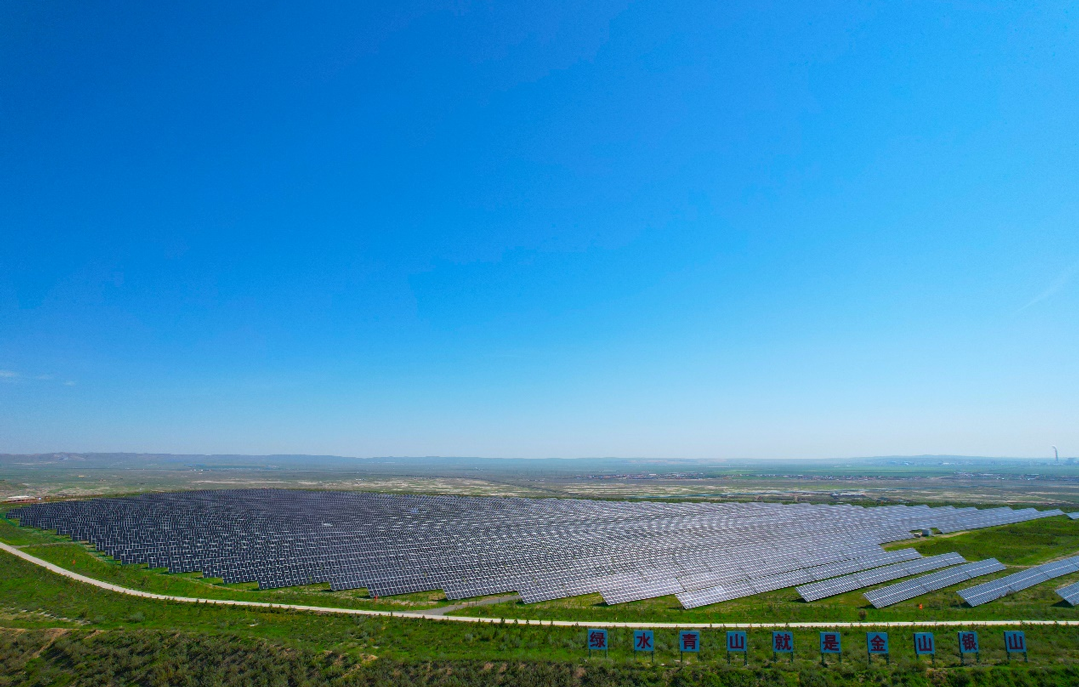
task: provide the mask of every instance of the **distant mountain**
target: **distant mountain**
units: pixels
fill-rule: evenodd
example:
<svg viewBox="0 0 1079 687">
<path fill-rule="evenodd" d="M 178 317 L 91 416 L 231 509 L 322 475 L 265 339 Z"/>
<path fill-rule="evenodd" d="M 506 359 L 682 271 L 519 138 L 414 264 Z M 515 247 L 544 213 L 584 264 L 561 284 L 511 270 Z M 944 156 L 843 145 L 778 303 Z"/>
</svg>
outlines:
<svg viewBox="0 0 1079 687">
<path fill-rule="evenodd" d="M 606 457 L 522 459 L 518 458 L 444 457 L 372 457 L 364 458 L 329 455 L 282 454 L 260 455 L 226 454 L 96 453 L 55 452 L 32 454 L 0 454 L 0 465 L 100 468 L 156 468 L 171 469 L 190 467 L 222 468 L 351 469 L 399 472 L 403 470 L 467 472 L 489 470 L 575 472 L 594 470 L 598 472 L 656 470 L 669 471 L 711 468 L 726 469 L 742 467 L 753 469 L 806 466 L 859 465 L 901 465 L 922 466 L 948 464 L 955 465 L 1045 463 L 1048 459 L 949 455 L 881 456 L 795 460 L 763 459 L 664 459 L 641 457 L 628 458 Z"/>
</svg>

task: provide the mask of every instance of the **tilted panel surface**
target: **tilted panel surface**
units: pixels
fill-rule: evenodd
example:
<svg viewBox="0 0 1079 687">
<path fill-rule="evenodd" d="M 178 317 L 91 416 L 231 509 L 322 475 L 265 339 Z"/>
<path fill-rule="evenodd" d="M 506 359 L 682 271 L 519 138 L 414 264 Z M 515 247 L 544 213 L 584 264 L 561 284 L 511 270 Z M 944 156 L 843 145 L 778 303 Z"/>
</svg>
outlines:
<svg viewBox="0 0 1079 687">
<path fill-rule="evenodd" d="M 868 592 L 863 595 L 876 609 L 892 605 L 981 576 L 1005 570 L 1005 566 L 992 558 L 958 566 Z"/>
<path fill-rule="evenodd" d="M 1056 590 L 1056 593 L 1072 606 L 1079 605 L 1079 582 L 1077 582 Z"/>
<path fill-rule="evenodd" d="M 1075 572 L 1079 572 L 1079 557 L 1072 557 L 1037 566 L 994 580 L 959 591 L 959 595 L 971 606 L 977 606 L 1000 598 L 1008 594 L 1032 587 L 1043 582 Z"/>
<path fill-rule="evenodd" d="M 241 489 L 183 492 L 34 504 L 15 509 L 9 514 L 23 525 L 51 529 L 89 543 L 122 562 L 219 577 L 227 583 L 256 582 L 262 589 L 327 582 L 333 590 L 364 588 L 378 596 L 442 589 L 450 600 L 517 591 L 527 603 L 599 592 L 611 604 L 675 594 L 687 608 L 798 585 L 811 585 L 844 575 L 869 575 L 885 566 L 921 563 L 912 549 L 885 551 L 881 544 L 910 538 L 913 530 L 953 531 L 1048 517 L 1052 511 L 892 506 L 870 508 L 848 505 L 741 503 L 655 503 L 551 499 L 394 495 L 365 492 Z"/>
<path fill-rule="evenodd" d="M 805 601 L 810 602 L 886 582 L 967 562 L 959 553 L 953 552 L 907 562 L 903 562 L 872 569 L 866 571 L 798 587 L 797 591 Z"/>
</svg>

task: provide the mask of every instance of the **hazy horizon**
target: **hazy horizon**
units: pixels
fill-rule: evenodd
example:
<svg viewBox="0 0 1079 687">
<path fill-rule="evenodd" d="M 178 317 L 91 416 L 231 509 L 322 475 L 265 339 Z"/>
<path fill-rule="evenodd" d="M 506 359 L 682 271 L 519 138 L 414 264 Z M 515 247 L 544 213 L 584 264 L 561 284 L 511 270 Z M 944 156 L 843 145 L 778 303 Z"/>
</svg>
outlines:
<svg viewBox="0 0 1079 687">
<path fill-rule="evenodd" d="M 141 451 L 121 452 L 95 451 L 46 451 L 30 453 L 0 452 L 0 458 L 43 457 L 115 457 L 185 459 L 271 459 L 282 460 L 409 461 L 460 461 L 489 462 L 508 461 L 534 462 L 549 461 L 563 462 L 580 461 L 642 463 L 653 461 L 658 463 L 725 464 L 754 463 L 784 463 L 845 461 L 850 462 L 893 461 L 936 462 L 949 460 L 979 462 L 1017 461 L 1028 462 L 1054 461 L 1054 456 L 992 456 L 937 454 L 905 455 L 835 456 L 814 458 L 751 457 L 703 458 L 640 456 L 541 456 L 537 457 L 444 455 L 358 456 L 326 454 L 284 453 L 251 454 L 243 453 L 178 453 Z M 1059 461 L 1072 460 L 1076 457 L 1061 455 Z"/>
</svg>

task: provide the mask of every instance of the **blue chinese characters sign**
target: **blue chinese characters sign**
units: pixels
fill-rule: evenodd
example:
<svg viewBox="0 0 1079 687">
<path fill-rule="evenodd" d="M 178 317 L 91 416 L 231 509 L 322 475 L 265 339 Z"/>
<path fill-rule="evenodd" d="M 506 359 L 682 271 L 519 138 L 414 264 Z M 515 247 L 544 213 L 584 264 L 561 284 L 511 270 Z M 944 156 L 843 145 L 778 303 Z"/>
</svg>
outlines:
<svg viewBox="0 0 1079 687">
<path fill-rule="evenodd" d="M 871 654 L 889 654 L 888 641 L 888 634 L 885 632 L 866 632 L 867 646 L 867 653 Z"/>
<path fill-rule="evenodd" d="M 774 653 L 793 653 L 794 650 L 793 635 L 790 631 L 774 631 L 772 634 L 772 647 Z"/>
<path fill-rule="evenodd" d="M 697 631 L 681 631 L 679 634 L 679 648 L 680 652 L 700 652 L 700 633 Z"/>
<path fill-rule="evenodd" d="M 978 653 L 979 649 L 977 633 L 973 631 L 958 632 L 958 637 L 959 649 L 961 654 L 974 653 Z"/>
<path fill-rule="evenodd" d="M 589 629 L 586 636 L 587 640 L 587 646 L 589 651 L 608 651 L 608 640 L 607 631 L 603 629 Z"/>
<path fill-rule="evenodd" d="M 914 645 L 916 655 L 935 655 L 935 641 L 933 633 L 927 632 L 914 633 Z"/>
<path fill-rule="evenodd" d="M 1027 649 L 1025 642 L 1025 636 L 1023 631 L 1005 631 L 1004 636 L 1005 648 L 1007 653 L 1026 653 Z"/>
<path fill-rule="evenodd" d="M 743 631 L 727 631 L 727 652 L 747 652 L 747 634 Z"/>
<path fill-rule="evenodd" d="M 841 636 L 839 632 L 820 632 L 820 652 L 823 654 L 841 654 Z"/>
<path fill-rule="evenodd" d="M 634 633 L 634 651 L 644 651 L 649 652 L 654 651 L 654 638 L 653 631 L 649 630 L 636 630 Z"/>
</svg>

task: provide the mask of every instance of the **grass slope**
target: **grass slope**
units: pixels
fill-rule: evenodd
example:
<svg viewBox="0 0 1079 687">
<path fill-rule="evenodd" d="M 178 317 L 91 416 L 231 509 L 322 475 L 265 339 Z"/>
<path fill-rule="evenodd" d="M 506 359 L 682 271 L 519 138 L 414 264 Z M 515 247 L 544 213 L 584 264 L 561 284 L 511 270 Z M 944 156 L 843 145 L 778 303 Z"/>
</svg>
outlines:
<svg viewBox="0 0 1079 687">
<path fill-rule="evenodd" d="M 149 570 L 144 566 L 124 565 L 86 545 L 40 530 L 19 527 L 7 519 L 0 519 L 0 541 L 20 547 L 31 555 L 92 578 L 143 591 L 196 598 L 225 599 L 321 606 L 399 611 L 429 609 L 449 604 L 441 591 L 424 592 L 374 600 L 368 597 L 365 589 L 332 592 L 327 584 L 259 591 L 255 583 L 224 585 L 219 579 L 205 578 L 196 573 L 174 575 L 162 570 Z"/>
<path fill-rule="evenodd" d="M 955 592 L 977 582 L 967 582 L 884 609 L 872 609 L 863 597 L 866 588 L 813 603 L 804 603 L 794 589 L 790 588 L 690 610 L 683 609 L 675 597 L 669 596 L 607 607 L 599 593 L 535 604 L 506 602 L 454 611 L 452 615 L 558 620 L 656 622 L 857 622 L 927 620 L 1078 619 L 1079 613 L 1056 597 L 1054 589 L 1079 580 L 1078 572 L 973 609 L 966 606 Z M 258 591 L 253 584 L 228 586 L 196 574 L 173 575 L 132 565 L 122 565 L 84 545 L 41 531 L 18 527 L 9 521 L 0 520 L 0 540 L 9 543 L 21 542 L 26 552 L 87 576 L 141 590 L 180 596 L 403 611 L 428 609 L 448 604 L 439 590 L 371 600 L 363 590 L 332 592 L 325 585 Z M 1009 566 L 1008 571 L 978 579 L 986 582 L 1024 567 L 1079 553 L 1079 522 L 1057 517 L 987 529 L 892 544 L 888 548 L 914 547 L 927 556 L 956 550 L 970 561 L 994 557 Z"/>
<path fill-rule="evenodd" d="M 941 653 L 934 668 L 913 658 L 910 633 L 892 632 L 892 664 L 865 665 L 863 632 L 844 631 L 845 662 L 821 669 L 814 631 L 795 632 L 796 661 L 771 664 L 767 631 L 751 632 L 750 668 L 726 667 L 720 630 L 703 632 L 701 655 L 679 664 L 674 631 L 656 631 L 658 653 L 653 667 L 631 652 L 631 630 L 612 630 L 610 657 L 585 657 L 582 628 L 530 627 L 511 623 L 477 626 L 399 618 L 359 618 L 161 602 L 125 596 L 72 581 L 2 552 L 0 584 L 0 685 L 379 685 L 402 684 L 433 685 L 809 685 L 1044 685 L 1079 684 L 1079 632 L 1069 627 L 1027 627 L 1031 664 L 1007 665 L 1000 628 L 982 631 L 981 667 L 959 668 L 953 631 L 937 632 Z M 787 605 L 807 609 L 808 619 L 820 620 L 824 611 L 848 608 L 843 602 L 829 606 L 789 602 L 789 590 L 742 601 L 745 613 L 757 621 Z M 1027 591 L 1005 615 L 1035 608 L 1075 619 L 1075 610 L 1051 604 L 1052 583 Z M 1030 560 L 1036 553 L 1019 545 L 1028 539 L 1049 557 L 1068 541 L 1001 535 L 1014 560 Z M 16 530 L 34 550 L 65 558 L 77 545 L 57 543 L 45 533 Z M 181 581 L 186 579 L 104 561 L 93 562 L 139 579 Z M 982 531 L 949 538 L 953 550 L 993 547 Z M 969 619 L 982 609 L 959 609 L 954 596 L 944 600 L 948 611 Z M 1054 523 L 1040 533 L 1065 538 L 1071 534 Z M 592 609 L 607 619 L 617 608 Z M 916 543 L 920 546 L 937 546 L 940 539 Z M 848 604 L 856 619 L 859 605 Z"/>
<path fill-rule="evenodd" d="M 551 618 L 587 621 L 602 620 L 676 622 L 762 622 L 869 621 L 1045 619 L 1079 619 L 1079 613 L 1054 594 L 1055 589 L 1079 580 L 1079 573 L 1063 577 L 976 608 L 968 608 L 955 592 L 960 589 L 1012 573 L 1021 568 L 1079 553 L 1079 523 L 1063 517 L 1054 517 L 988 529 L 896 543 L 886 548 L 914 547 L 926 556 L 955 551 L 972 561 L 994 557 L 1010 567 L 1008 571 L 967 582 L 884 609 L 871 608 L 862 595 L 866 591 L 896 583 L 891 582 L 806 604 L 792 588 L 747 597 L 692 610 L 683 610 L 675 597 L 669 596 L 607 607 L 599 594 L 595 594 L 534 604 L 503 604 L 469 609 L 463 613 L 496 617 Z"/>
<path fill-rule="evenodd" d="M 1010 525 L 898 543 L 885 548 L 913 547 L 926 556 L 956 551 L 970 560 L 977 560 L 994 557 L 1009 566 L 1031 566 L 1079 553 L 1079 522 L 1060 516 Z"/>
<path fill-rule="evenodd" d="M 1014 687 L 1076 684 L 1079 680 L 1079 670 L 1070 666 L 1033 666 L 1018 664 L 991 668 L 935 669 L 916 663 L 871 668 L 852 662 L 826 668 L 813 665 L 730 668 L 724 665 L 693 664 L 678 668 L 640 664 L 600 662 L 441 660 L 423 661 L 372 660 L 333 653 L 319 653 L 254 639 L 231 636 L 202 636 L 184 632 L 167 633 L 141 630 L 124 633 L 74 631 L 61 634 L 45 632 L 10 633 L 0 630 L 0 686 L 58 685 L 83 686 L 119 685 L 173 686 L 303 686 L 328 685 L 336 687 L 416 685 L 426 687 L 458 687 L 464 685 L 492 685 L 520 687 L 611 687 L 618 685 L 697 687 L 727 685 L 735 687 L 886 685 L 957 687 L 975 686 Z"/>
</svg>

